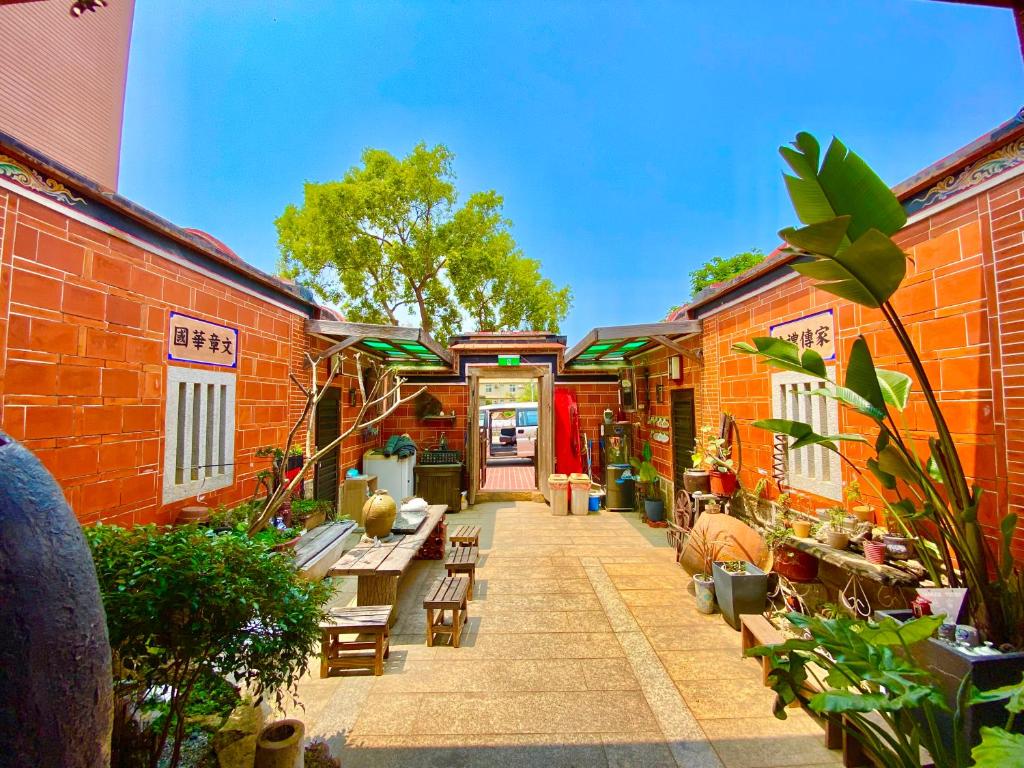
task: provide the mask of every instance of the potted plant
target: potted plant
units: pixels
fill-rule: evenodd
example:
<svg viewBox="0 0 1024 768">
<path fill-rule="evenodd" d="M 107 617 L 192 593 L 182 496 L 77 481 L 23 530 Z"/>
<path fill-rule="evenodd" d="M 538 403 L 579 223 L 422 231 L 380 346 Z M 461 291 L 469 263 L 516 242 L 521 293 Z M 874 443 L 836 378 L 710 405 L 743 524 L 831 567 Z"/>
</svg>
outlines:
<svg viewBox="0 0 1024 768">
<path fill-rule="evenodd" d="M 865 559 L 872 564 L 884 564 L 887 554 L 887 546 L 883 538 L 884 534 L 886 533 L 885 529 L 876 527 L 870 532 L 870 536 L 864 539 L 863 544 Z"/>
<path fill-rule="evenodd" d="M 846 485 L 844 492 L 845 497 L 849 505 L 850 513 L 861 522 L 874 523 L 874 506 L 862 503 L 863 497 L 859 481 L 855 479 Z"/>
<path fill-rule="evenodd" d="M 693 467 L 685 469 L 683 481 L 685 490 L 692 494 L 697 493 L 710 494 L 710 474 L 708 469 L 705 465 L 705 457 L 708 452 L 707 442 L 711 439 L 712 427 L 705 425 L 699 429 L 694 439 L 694 448 L 691 458 Z"/>
<path fill-rule="evenodd" d="M 693 579 L 697 610 L 704 614 L 713 614 L 715 607 L 715 586 L 712 571 L 714 562 L 720 555 L 727 542 L 721 538 L 710 539 L 703 530 L 691 531 L 688 546 L 692 548 L 701 566 L 700 571 L 693 574 Z"/>
<path fill-rule="evenodd" d="M 784 517 L 780 517 L 767 528 L 764 534 L 765 542 L 773 554 L 772 563 L 772 570 L 791 581 L 798 582 L 810 582 L 817 578 L 819 561 L 816 557 L 787 544 L 791 531 L 786 525 Z"/>
<path fill-rule="evenodd" d="M 743 560 L 715 561 L 712 568 L 716 599 L 727 622 L 736 630 L 740 629 L 740 614 L 760 614 L 764 612 L 767 601 L 767 574 L 762 570 L 751 563 Z"/>
<path fill-rule="evenodd" d="M 332 506 L 328 501 L 317 499 L 292 499 L 291 504 L 291 525 L 302 526 L 307 530 L 323 525 Z"/>
<path fill-rule="evenodd" d="M 644 504 L 644 514 L 647 520 L 658 522 L 664 519 L 664 502 L 658 492 L 659 476 L 651 460 L 652 456 L 650 442 L 645 442 L 641 459 L 631 458 L 630 463 L 636 471 L 637 488 Z"/>
<path fill-rule="evenodd" d="M 842 550 L 846 548 L 849 544 L 849 533 L 846 527 L 846 508 L 839 506 L 831 507 L 827 512 L 828 518 L 828 526 L 825 532 L 826 542 L 831 547 Z"/>
<path fill-rule="evenodd" d="M 906 224 L 906 211 L 886 183 L 836 138 L 825 153 L 812 135 L 799 133 L 793 146 L 780 149 L 795 175 L 786 178 L 797 215 L 807 226 L 782 230 L 792 256 L 791 267 L 814 282 L 816 288 L 876 312 L 887 323 L 913 374 L 875 368 L 867 341 L 859 336 L 845 353 L 844 382 L 834 381 L 819 354 L 782 339 L 762 337 L 732 347 L 737 352 L 757 355 L 774 367 L 804 375 L 822 382 L 819 391 L 872 423 L 871 433 L 819 435 L 810 424 L 784 419 L 759 420 L 754 425 L 793 438 L 790 448 L 814 445 L 836 452 L 883 503 L 900 535 L 917 540 L 917 557 L 934 585 L 968 589 L 968 621 L 995 647 L 1017 650 L 995 656 L 976 655 L 967 660 L 969 671 L 959 677 L 972 679 L 983 666 L 990 684 L 1008 685 L 1020 679 L 1024 666 L 1024 584 L 1024 572 L 1013 554 L 1013 541 L 1019 521 L 1004 499 L 993 504 L 986 531 L 981 525 L 982 492 L 968 476 L 926 367 L 892 299 L 906 277 L 908 256 L 891 237 Z M 918 386 L 936 433 L 924 441 L 919 433 L 908 434 L 902 414 L 907 410 L 913 386 Z M 870 454 L 864 472 L 841 453 L 840 442 L 861 442 Z M 954 676 L 958 670 L 938 656 L 928 664 L 935 674 Z M 953 711 L 958 704 L 947 692 L 946 708 Z"/>
<path fill-rule="evenodd" d="M 694 467 L 704 467 L 709 476 L 709 488 L 711 493 L 721 496 L 732 496 L 736 491 L 738 484 L 737 478 L 733 469 L 734 465 L 731 455 L 731 447 L 726 439 L 712 436 L 713 428 L 705 424 L 695 442 L 695 450 L 692 457 Z"/>
</svg>

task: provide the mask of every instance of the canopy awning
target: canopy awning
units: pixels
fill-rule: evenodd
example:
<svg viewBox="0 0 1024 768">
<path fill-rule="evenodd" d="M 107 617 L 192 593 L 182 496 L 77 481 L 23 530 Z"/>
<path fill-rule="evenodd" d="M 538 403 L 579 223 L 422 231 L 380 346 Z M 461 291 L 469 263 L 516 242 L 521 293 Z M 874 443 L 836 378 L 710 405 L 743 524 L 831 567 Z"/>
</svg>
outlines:
<svg viewBox="0 0 1024 768">
<path fill-rule="evenodd" d="M 645 324 L 602 327 L 592 329 L 584 338 L 565 353 L 564 360 L 565 368 L 574 370 L 585 369 L 617 368 L 627 364 L 634 358 L 661 346 L 688 357 L 695 357 L 693 352 L 681 346 L 680 342 L 701 333 L 701 322 L 697 319 Z"/>
<path fill-rule="evenodd" d="M 424 331 L 419 328 L 326 320 L 306 320 L 306 332 L 338 342 L 328 352 L 334 354 L 352 348 L 380 359 L 389 364 L 403 369 L 450 370 L 452 362 L 451 353 L 443 348 Z"/>
</svg>

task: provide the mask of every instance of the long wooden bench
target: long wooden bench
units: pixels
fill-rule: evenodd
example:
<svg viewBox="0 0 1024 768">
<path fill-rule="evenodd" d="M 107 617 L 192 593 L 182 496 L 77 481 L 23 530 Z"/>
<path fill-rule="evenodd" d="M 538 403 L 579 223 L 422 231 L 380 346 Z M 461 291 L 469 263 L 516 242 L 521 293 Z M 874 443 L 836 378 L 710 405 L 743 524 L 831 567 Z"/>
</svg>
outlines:
<svg viewBox="0 0 1024 768">
<path fill-rule="evenodd" d="M 307 580 L 314 581 L 322 580 L 328 573 L 331 567 L 343 553 L 345 542 L 356 526 L 355 522 L 347 520 L 324 524 L 301 536 L 294 549 L 294 563 L 300 575 Z"/>
</svg>

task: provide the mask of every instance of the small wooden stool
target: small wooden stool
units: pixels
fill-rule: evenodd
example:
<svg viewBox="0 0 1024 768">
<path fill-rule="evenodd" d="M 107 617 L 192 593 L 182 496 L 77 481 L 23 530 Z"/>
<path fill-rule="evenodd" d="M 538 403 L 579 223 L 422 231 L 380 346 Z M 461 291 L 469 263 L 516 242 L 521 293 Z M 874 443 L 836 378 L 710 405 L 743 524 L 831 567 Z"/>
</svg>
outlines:
<svg viewBox="0 0 1024 768">
<path fill-rule="evenodd" d="M 479 543 L 480 527 L 472 525 L 459 525 L 452 530 L 449 534 L 449 540 L 453 546 L 458 546 L 479 547 Z"/>
<path fill-rule="evenodd" d="M 377 676 L 383 675 L 383 660 L 389 656 L 390 635 L 388 625 L 392 606 L 364 606 L 330 609 L 327 617 L 321 624 L 321 659 L 320 678 L 327 677 L 333 669 L 369 669 Z M 342 640 L 341 635 L 357 635 L 355 640 Z M 370 649 L 373 653 L 364 653 Z"/>
<path fill-rule="evenodd" d="M 469 600 L 473 600 L 473 591 L 475 583 L 475 570 L 478 560 L 479 547 L 456 546 L 450 549 L 445 560 L 445 567 L 449 576 L 460 574 L 468 575 L 469 581 L 467 596 Z"/>
<path fill-rule="evenodd" d="M 427 611 L 427 645 L 433 647 L 435 635 L 451 635 L 453 647 L 458 648 L 460 644 L 462 629 L 468 617 L 467 606 L 467 593 L 469 585 L 469 579 L 457 576 L 450 576 L 437 580 L 428 592 L 423 604 Z M 451 624 L 445 623 L 445 614 L 448 610 L 452 612 Z M 435 610 L 440 611 L 439 615 L 435 619 Z"/>
</svg>

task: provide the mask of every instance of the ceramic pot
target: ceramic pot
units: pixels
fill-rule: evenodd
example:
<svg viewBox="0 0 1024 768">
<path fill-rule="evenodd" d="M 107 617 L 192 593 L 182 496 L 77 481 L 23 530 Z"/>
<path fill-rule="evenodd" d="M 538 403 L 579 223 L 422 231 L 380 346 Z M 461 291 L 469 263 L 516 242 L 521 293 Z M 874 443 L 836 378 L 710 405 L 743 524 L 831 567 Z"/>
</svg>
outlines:
<svg viewBox="0 0 1024 768">
<path fill-rule="evenodd" d="M 870 505 L 859 505 L 851 508 L 850 512 L 858 521 L 862 522 L 873 523 L 874 519 L 874 507 Z"/>
<path fill-rule="evenodd" d="M 725 472 L 714 470 L 710 472 L 710 488 L 711 492 L 717 495 L 731 497 L 736 491 L 738 484 L 737 476 L 732 472 Z"/>
<path fill-rule="evenodd" d="M 791 525 L 794 536 L 798 538 L 807 538 L 810 536 L 811 522 L 806 520 L 792 520 Z"/>
<path fill-rule="evenodd" d="M 710 476 L 708 472 L 704 470 L 688 469 L 684 473 L 683 482 L 685 490 L 691 494 L 698 493 L 710 493 Z"/>
<path fill-rule="evenodd" d="M 842 550 L 848 546 L 849 542 L 849 533 L 842 531 L 835 531 L 830 529 L 826 531 L 826 543 L 831 547 Z"/>
<path fill-rule="evenodd" d="M 807 582 L 814 581 L 817 577 L 819 564 L 819 560 L 814 556 L 792 547 L 785 545 L 781 545 L 775 550 L 772 570 L 792 582 Z"/>
<path fill-rule="evenodd" d="M 644 499 L 645 517 L 652 522 L 658 522 L 664 519 L 664 502 L 660 499 Z"/>
<path fill-rule="evenodd" d="M 693 580 L 695 591 L 697 610 L 703 614 L 710 614 L 714 613 L 715 607 L 715 588 L 713 578 L 702 579 L 700 575 L 694 575 Z"/>
<path fill-rule="evenodd" d="M 884 564 L 886 557 L 886 544 L 882 541 L 866 540 L 863 542 L 865 558 L 869 563 L 878 564 Z"/>
<path fill-rule="evenodd" d="M 294 768 L 304 765 L 303 755 L 304 751 L 304 723 L 295 719 L 286 719 L 267 724 L 260 732 L 257 742 L 254 768 Z"/>
<path fill-rule="evenodd" d="M 203 506 L 187 506 L 180 511 L 175 519 L 176 525 L 186 525 L 194 523 L 203 523 L 209 520 L 212 513 L 209 507 Z"/>
<path fill-rule="evenodd" d="M 894 560 L 908 560 L 914 555 L 914 543 L 912 538 L 895 535 L 887 534 L 882 538 L 885 544 L 888 557 Z"/>
<path fill-rule="evenodd" d="M 381 489 L 374 492 L 363 506 L 363 522 L 367 538 L 384 538 L 390 535 L 397 513 L 397 506 L 395 500 L 388 494 L 387 490 Z"/>
</svg>

